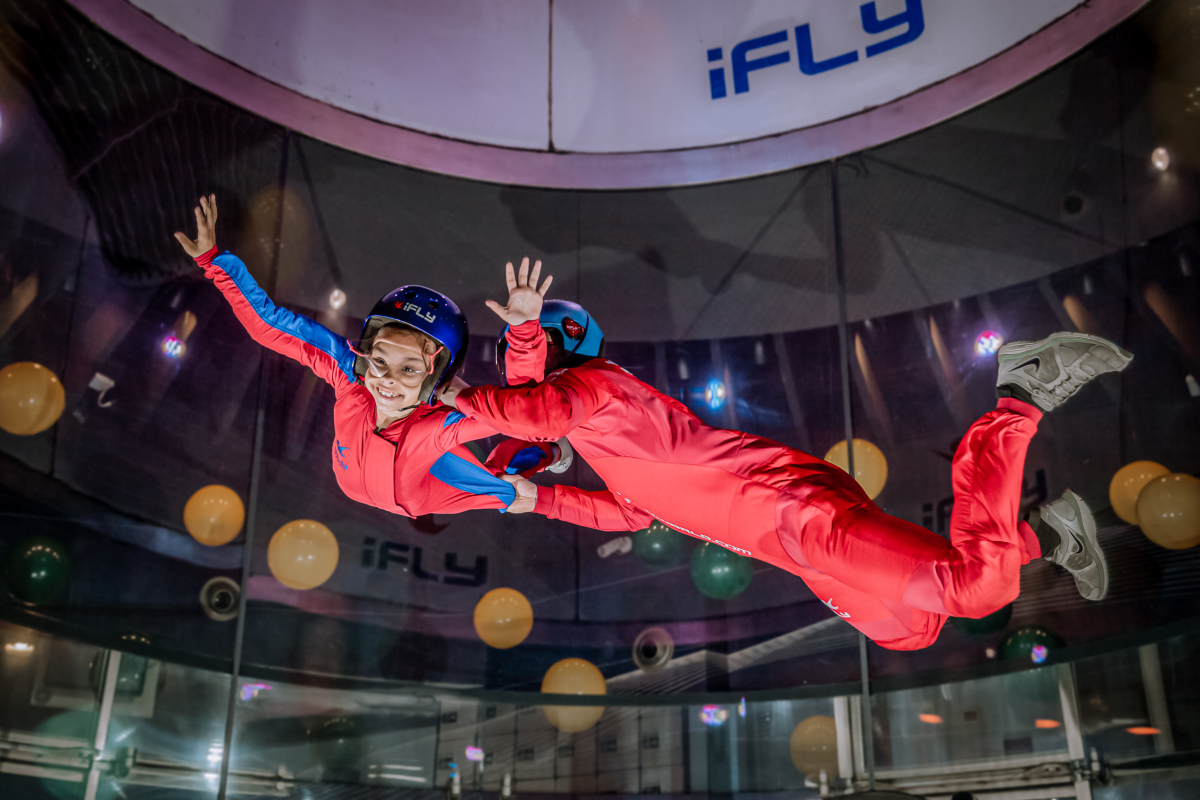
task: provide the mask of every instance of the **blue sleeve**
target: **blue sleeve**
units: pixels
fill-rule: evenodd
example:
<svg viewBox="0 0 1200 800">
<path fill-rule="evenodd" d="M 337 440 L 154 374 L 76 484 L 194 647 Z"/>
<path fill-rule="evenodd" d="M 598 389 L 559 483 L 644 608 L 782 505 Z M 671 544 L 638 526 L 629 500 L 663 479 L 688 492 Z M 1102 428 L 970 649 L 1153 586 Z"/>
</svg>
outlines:
<svg viewBox="0 0 1200 800">
<path fill-rule="evenodd" d="M 243 262 L 233 254 L 227 252 L 214 259 L 205 271 L 230 303 L 234 312 L 249 334 L 259 343 L 307 366 L 323 379 L 338 388 L 358 382 L 354 367 L 357 357 L 346 339 L 313 320 L 275 305 L 253 278 Z"/>
</svg>

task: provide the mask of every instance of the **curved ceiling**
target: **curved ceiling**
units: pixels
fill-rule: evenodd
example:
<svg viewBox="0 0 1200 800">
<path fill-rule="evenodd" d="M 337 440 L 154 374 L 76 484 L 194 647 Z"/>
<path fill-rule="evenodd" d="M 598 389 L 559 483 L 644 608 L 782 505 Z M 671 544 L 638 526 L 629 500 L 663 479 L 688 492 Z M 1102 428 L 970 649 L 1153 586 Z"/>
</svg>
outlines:
<svg viewBox="0 0 1200 800">
<path fill-rule="evenodd" d="M 1144 5 L 1146 0 L 1014 0 L 1001 4 L 978 0 L 879 0 L 845 3 L 822 0 L 758 0 L 735 4 L 712 0 L 630 0 L 600 4 L 579 0 L 516 0 L 501 5 L 478 0 L 343 0 L 338 4 L 282 1 L 181 3 L 172 0 L 70 0 L 101 27 L 180 76 L 268 119 L 346 149 L 420 169 L 499 183 L 566 188 L 636 188 L 709 182 L 777 171 L 857 151 L 914 132 L 1005 92 L 1066 57 Z"/>
</svg>

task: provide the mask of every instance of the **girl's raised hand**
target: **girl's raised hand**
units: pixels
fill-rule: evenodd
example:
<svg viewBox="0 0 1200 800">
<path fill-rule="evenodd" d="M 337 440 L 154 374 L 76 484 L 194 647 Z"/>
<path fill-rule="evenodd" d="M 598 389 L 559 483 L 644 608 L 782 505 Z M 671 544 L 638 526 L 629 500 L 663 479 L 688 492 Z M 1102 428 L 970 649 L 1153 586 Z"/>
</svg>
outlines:
<svg viewBox="0 0 1200 800">
<path fill-rule="evenodd" d="M 529 265 L 529 257 L 522 260 L 519 272 L 515 274 L 512 262 L 506 263 L 506 278 L 509 294 L 507 307 L 491 300 L 486 301 L 487 306 L 509 325 L 514 326 L 530 320 L 537 320 L 540 315 L 544 297 L 552 282 L 552 276 L 548 276 L 539 288 L 538 281 L 542 264 L 540 260 L 535 262 L 531 273 Z"/>
<path fill-rule="evenodd" d="M 180 232 L 175 232 L 174 236 L 180 243 L 189 257 L 196 258 L 206 253 L 216 245 L 215 228 L 217 217 L 217 205 L 214 193 L 206 197 L 202 196 L 199 201 L 199 205 L 194 209 L 197 222 L 197 234 L 195 242 Z"/>
</svg>

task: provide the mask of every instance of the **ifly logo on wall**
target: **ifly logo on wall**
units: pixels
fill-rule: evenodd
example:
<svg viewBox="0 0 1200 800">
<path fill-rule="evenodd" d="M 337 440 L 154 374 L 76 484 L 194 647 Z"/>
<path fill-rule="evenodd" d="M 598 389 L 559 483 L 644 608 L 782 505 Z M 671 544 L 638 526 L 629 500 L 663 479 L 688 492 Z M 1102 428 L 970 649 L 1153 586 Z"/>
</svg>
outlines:
<svg viewBox="0 0 1200 800">
<path fill-rule="evenodd" d="M 750 72 L 790 63 L 794 52 L 800 73 L 806 76 L 813 76 L 856 63 L 861 57 L 858 49 L 820 60 L 815 55 L 814 39 L 820 32 L 814 33 L 809 23 L 794 27 L 794 51 L 790 30 L 785 29 L 738 43 L 731 50 L 728 67 L 722 65 L 709 70 L 710 91 L 713 101 L 728 96 L 727 73 L 731 73 L 734 94 L 750 92 Z M 865 58 L 872 58 L 919 39 L 924 30 L 924 18 L 921 0 L 906 0 L 906 9 L 896 14 L 880 19 L 875 1 L 860 5 L 860 15 L 863 32 L 872 36 L 894 32 L 890 38 L 865 44 Z M 713 63 L 724 61 L 724 49 L 719 47 L 707 50 L 708 62 Z M 758 52 L 779 46 L 787 45 L 785 49 L 764 53 Z"/>
</svg>

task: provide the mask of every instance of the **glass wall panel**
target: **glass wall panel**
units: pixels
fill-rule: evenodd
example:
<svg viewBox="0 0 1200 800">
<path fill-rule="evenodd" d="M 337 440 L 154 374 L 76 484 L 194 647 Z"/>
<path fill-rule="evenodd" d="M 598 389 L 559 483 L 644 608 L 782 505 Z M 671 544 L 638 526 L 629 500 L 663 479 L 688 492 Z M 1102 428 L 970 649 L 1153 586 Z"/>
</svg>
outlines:
<svg viewBox="0 0 1200 800">
<path fill-rule="evenodd" d="M 1043 789 L 1091 778 L 1095 797 L 1192 796 L 1198 731 L 1192 680 L 1198 549 L 1157 544 L 1112 503 L 1109 484 L 1120 467 L 1140 459 L 1189 476 L 1200 470 L 1200 231 L 1194 103 L 1196 26 L 1189 2 L 1162 0 L 1028 85 L 936 127 L 843 160 L 730 183 L 632 192 L 555 191 L 474 183 L 381 163 L 290 133 L 185 84 L 106 35 L 63 2 L 0 5 L 0 371 L 54 396 L 41 426 L 0 419 L 0 702 L 0 793 L 5 797 L 215 797 L 226 764 L 229 796 L 383 796 L 398 789 L 544 793 L 776 793 L 813 797 L 865 787 L 873 768 L 880 785 L 930 795 L 1010 770 L 1037 770 Z M 606 335 L 606 356 L 713 427 L 748 432 L 821 458 L 851 434 L 876 445 L 889 465 L 876 504 L 934 536 L 951 537 L 954 456 L 972 423 L 995 407 L 996 347 L 1065 330 L 1113 339 L 1136 356 L 1125 372 L 1104 377 L 1040 421 L 1023 464 L 1010 459 L 1022 513 L 1073 489 L 1090 506 L 1112 575 L 1106 600 L 1089 604 L 1063 569 L 1036 558 L 1020 572 L 1020 597 L 993 617 L 950 620 L 933 646 L 913 652 L 868 645 L 871 686 L 865 730 L 858 632 L 793 572 L 748 559 L 736 592 L 706 558 L 718 546 L 666 530 L 604 532 L 496 509 L 405 517 L 350 500 L 337 485 L 332 390 L 303 366 L 255 344 L 225 299 L 172 241 L 202 191 L 219 195 L 218 237 L 277 304 L 314 319 L 354 344 L 374 301 L 400 284 L 429 285 L 458 301 L 473 328 L 461 375 L 473 384 L 497 384 L 496 343 L 505 326 L 482 302 L 504 297 L 504 262 L 542 258 L 557 295 L 590 308 Z M 537 697 L 548 668 L 569 656 L 594 663 L 612 696 L 598 721 L 573 734 L 554 727 Z M 338 546 L 330 579 L 306 591 L 279 582 L 267 554 L 275 532 L 296 519 L 327 525 Z M 503 586 L 530 600 L 535 624 L 519 647 L 489 648 L 473 623 L 478 601 Z M 190 499 L 215 485 L 238 497 L 247 522 L 217 544 L 184 518 Z M 602 491 L 604 483 L 582 456 L 564 473 L 536 480 Z M 495 435 L 467 445 L 480 461 L 502 440 Z M 236 641 L 239 592 L 248 598 L 242 640 Z M 714 510 L 713 531 L 743 532 Z"/>
</svg>

